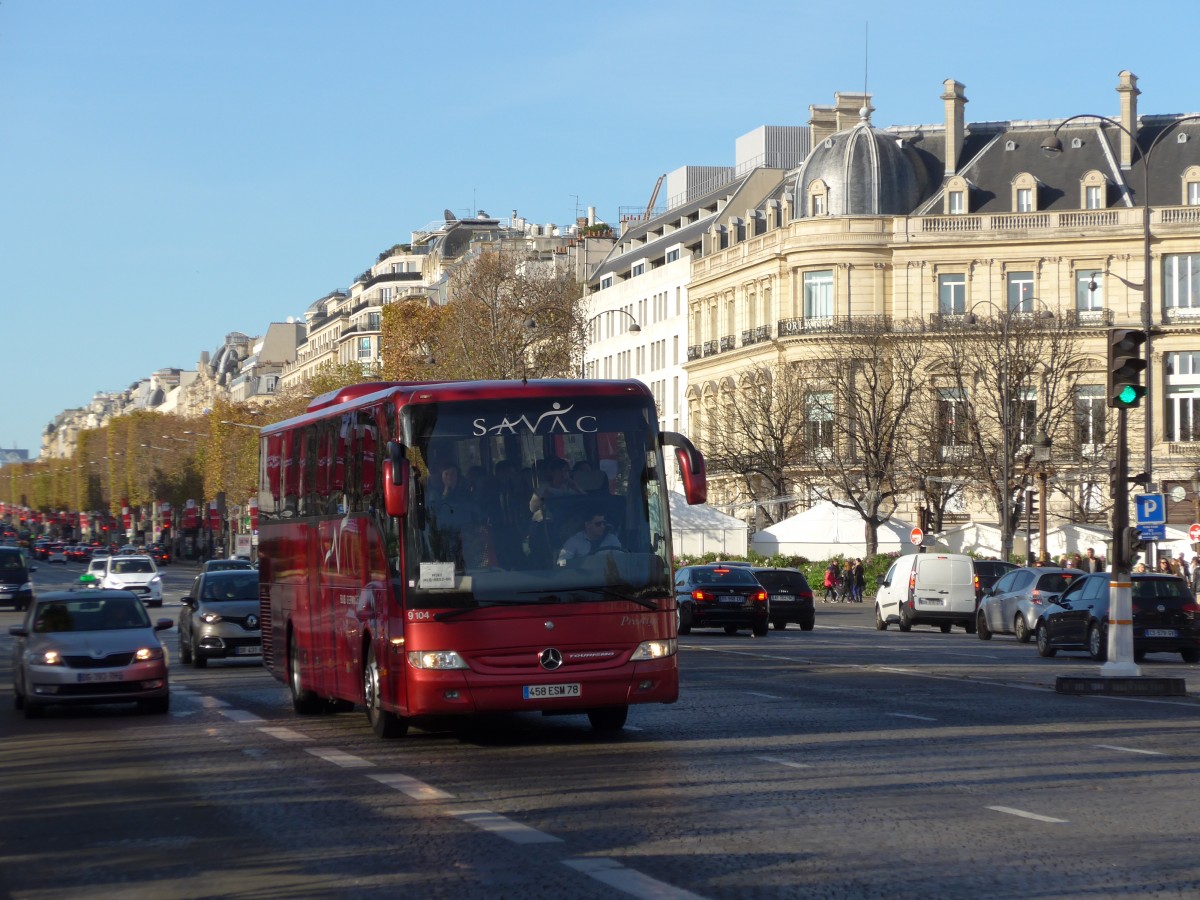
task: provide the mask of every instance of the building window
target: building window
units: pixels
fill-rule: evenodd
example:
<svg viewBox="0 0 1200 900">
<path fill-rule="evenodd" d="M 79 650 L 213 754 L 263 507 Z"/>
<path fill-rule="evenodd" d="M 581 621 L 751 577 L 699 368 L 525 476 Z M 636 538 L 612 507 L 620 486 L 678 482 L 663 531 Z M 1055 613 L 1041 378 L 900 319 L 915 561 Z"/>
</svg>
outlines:
<svg viewBox="0 0 1200 900">
<path fill-rule="evenodd" d="M 812 196 L 812 215 L 815 216 L 825 215 L 825 195 L 819 193 Z"/>
<path fill-rule="evenodd" d="M 964 274 L 943 274 L 938 276 L 939 304 L 939 313 L 944 316 L 949 315 L 963 315 L 966 311 L 966 282 Z"/>
<path fill-rule="evenodd" d="M 1085 190 L 1085 208 L 1092 210 L 1103 208 L 1103 189 L 1099 186 L 1087 186 Z"/>
<path fill-rule="evenodd" d="M 1037 405 L 1035 389 L 1024 389 L 1012 402 L 1011 422 L 1017 428 L 1018 440 L 1021 445 L 1030 445 L 1037 431 L 1036 422 Z"/>
<path fill-rule="evenodd" d="M 607 289 L 612 287 L 613 280 L 612 276 L 608 276 L 601 279 L 600 286 L 601 290 Z"/>
<path fill-rule="evenodd" d="M 1085 456 L 1096 451 L 1106 440 L 1106 414 L 1107 406 L 1104 387 L 1100 385 L 1084 385 L 1077 388 L 1075 407 L 1075 416 L 1078 441 Z"/>
<path fill-rule="evenodd" d="M 1165 377 L 1166 391 L 1164 438 L 1169 442 L 1200 442 L 1200 350 L 1165 353 L 1166 369 Z"/>
<path fill-rule="evenodd" d="M 678 260 L 680 256 L 680 252 L 678 247 L 667 252 L 666 257 L 666 262 L 670 263 Z"/>
<path fill-rule="evenodd" d="M 1169 308 L 1200 308 L 1200 254 L 1172 254 L 1164 257 L 1163 269 L 1164 273 L 1163 283 L 1164 303 Z"/>
<path fill-rule="evenodd" d="M 377 312 L 367 313 L 366 320 L 366 326 L 368 330 L 379 330 L 381 326 L 381 314 Z"/>
<path fill-rule="evenodd" d="M 372 357 L 372 339 L 369 337 L 360 337 L 358 340 L 358 359 L 368 359 Z"/>
<path fill-rule="evenodd" d="M 1080 311 L 1102 310 L 1104 306 L 1103 297 L 1103 271 L 1095 269 L 1081 269 L 1076 271 L 1076 308 Z"/>
<path fill-rule="evenodd" d="M 817 458 L 827 458 L 833 446 L 834 397 L 832 392 L 809 393 L 805 399 L 805 432 L 807 449 Z"/>
<path fill-rule="evenodd" d="M 633 266 L 631 273 L 631 277 L 636 277 L 641 276 L 644 272 L 645 268 L 644 263 L 640 263 Z"/>
<path fill-rule="evenodd" d="M 953 388 L 939 389 L 937 404 L 937 445 L 941 445 L 944 458 L 953 454 L 956 448 L 966 446 L 968 429 L 966 398 L 964 391 Z"/>
<path fill-rule="evenodd" d="M 1007 274 L 1007 285 L 1008 307 L 1009 312 L 1015 312 L 1028 313 L 1033 311 L 1034 283 L 1033 271 L 1014 271 Z"/>
<path fill-rule="evenodd" d="M 950 214 L 959 215 L 966 213 L 965 204 L 965 196 L 963 191 L 951 191 L 949 194 L 949 205 L 948 210 Z"/>
<path fill-rule="evenodd" d="M 1033 194 L 1032 188 L 1021 188 L 1017 190 L 1017 212 L 1026 213 L 1034 211 Z"/>
<path fill-rule="evenodd" d="M 1186 189 L 1186 205 L 1195 206 L 1200 205 L 1200 181 L 1187 182 Z"/>
<path fill-rule="evenodd" d="M 825 318 L 833 316 L 833 274 L 832 269 L 812 272 L 805 272 L 803 276 L 803 294 L 804 318 Z"/>
<path fill-rule="evenodd" d="M 809 211 L 810 216 L 826 215 L 828 211 L 828 187 L 822 179 L 816 179 L 808 185 Z"/>
</svg>

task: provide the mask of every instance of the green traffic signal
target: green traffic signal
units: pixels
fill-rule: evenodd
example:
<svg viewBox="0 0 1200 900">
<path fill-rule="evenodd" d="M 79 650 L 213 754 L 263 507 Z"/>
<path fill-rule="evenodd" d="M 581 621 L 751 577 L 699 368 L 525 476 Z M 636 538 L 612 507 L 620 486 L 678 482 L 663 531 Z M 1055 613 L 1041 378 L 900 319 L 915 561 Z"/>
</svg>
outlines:
<svg viewBox="0 0 1200 900">
<path fill-rule="evenodd" d="M 1138 329 L 1113 328 L 1108 331 L 1107 387 L 1108 405 L 1113 408 L 1126 409 L 1137 407 L 1147 390 L 1142 382 L 1147 363 L 1142 351 L 1148 337 L 1146 332 Z"/>
<path fill-rule="evenodd" d="M 1131 408 L 1137 406 L 1140 400 L 1145 394 L 1145 387 L 1126 384 L 1119 390 L 1114 399 L 1114 404 L 1119 408 Z"/>
</svg>

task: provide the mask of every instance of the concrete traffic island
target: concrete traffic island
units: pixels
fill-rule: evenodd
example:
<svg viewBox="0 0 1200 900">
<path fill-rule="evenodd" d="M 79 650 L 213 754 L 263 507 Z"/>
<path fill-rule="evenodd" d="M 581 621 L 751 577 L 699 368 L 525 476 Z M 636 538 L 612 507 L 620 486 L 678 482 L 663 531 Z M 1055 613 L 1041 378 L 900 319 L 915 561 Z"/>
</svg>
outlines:
<svg viewBox="0 0 1200 900">
<path fill-rule="evenodd" d="M 1057 676 L 1055 688 L 1056 693 L 1080 695 L 1164 696 L 1187 696 L 1185 678 L 1173 677 L 1141 676 L 1106 676 L 1102 675 L 1088 676 Z"/>
</svg>

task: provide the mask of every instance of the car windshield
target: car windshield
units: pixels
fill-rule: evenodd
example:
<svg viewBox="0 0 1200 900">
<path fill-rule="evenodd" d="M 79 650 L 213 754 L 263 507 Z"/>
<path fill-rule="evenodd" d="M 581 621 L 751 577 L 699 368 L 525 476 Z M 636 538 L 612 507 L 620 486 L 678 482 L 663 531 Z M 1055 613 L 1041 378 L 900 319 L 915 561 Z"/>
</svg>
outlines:
<svg viewBox="0 0 1200 900">
<path fill-rule="evenodd" d="M 125 560 L 112 560 L 110 571 L 116 574 L 127 574 L 150 573 L 154 571 L 153 565 L 149 559 L 129 559 Z"/>
<path fill-rule="evenodd" d="M 39 604 L 34 612 L 33 629 L 35 633 L 86 632 L 145 628 L 150 625 L 148 616 L 140 601 L 133 597 L 115 597 L 103 600 L 78 600 L 48 601 Z"/>
<path fill-rule="evenodd" d="M 1132 595 L 1134 601 L 1170 600 L 1181 601 L 1192 601 L 1194 598 L 1186 582 L 1178 578 L 1154 578 L 1152 579 L 1137 579 L 1133 581 Z"/>
<path fill-rule="evenodd" d="M 1055 593 L 1060 593 L 1066 589 L 1074 580 L 1076 576 L 1070 573 L 1048 573 L 1041 576 L 1038 582 L 1038 590 Z"/>
<path fill-rule="evenodd" d="M 206 578 L 201 593 L 201 598 L 207 602 L 258 600 L 258 574 L 251 571 L 244 573 L 240 572 L 218 578 Z"/>
<path fill-rule="evenodd" d="M 411 575 L 406 589 L 410 604 L 418 608 L 471 607 L 479 603 L 528 602 L 531 595 L 572 603 L 599 590 L 626 597 L 668 596 L 671 565 L 667 557 L 667 499 L 662 474 L 663 458 L 656 448 L 657 421 L 652 403 L 645 398 L 579 397 L 566 404 L 543 399 L 412 405 L 405 410 L 405 443 L 413 474 L 409 515 L 403 519 Z"/>
<path fill-rule="evenodd" d="M 755 576 L 761 585 L 772 590 L 781 590 L 802 591 L 809 588 L 803 575 L 797 572 L 775 571 L 756 571 Z"/>
<path fill-rule="evenodd" d="M 11 572 L 18 572 L 24 569 L 24 564 L 18 554 L 6 554 L 0 555 L 0 571 Z"/>
<path fill-rule="evenodd" d="M 744 585 L 755 585 L 759 583 L 749 569 L 738 567 L 702 569 L 697 571 L 694 580 L 698 583 Z"/>
</svg>

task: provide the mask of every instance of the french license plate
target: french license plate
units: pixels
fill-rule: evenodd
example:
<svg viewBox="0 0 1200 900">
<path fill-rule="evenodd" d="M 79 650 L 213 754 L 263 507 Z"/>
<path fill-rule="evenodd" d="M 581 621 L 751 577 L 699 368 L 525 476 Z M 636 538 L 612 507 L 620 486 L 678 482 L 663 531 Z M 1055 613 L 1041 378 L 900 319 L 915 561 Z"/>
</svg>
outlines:
<svg viewBox="0 0 1200 900">
<path fill-rule="evenodd" d="M 775 594 L 770 597 L 771 603 L 792 603 L 796 599 L 794 595 L 786 594 Z"/>
<path fill-rule="evenodd" d="M 13 594 L 5 592 L 0 592 L 0 600 L 9 600 L 13 599 Z"/>
<path fill-rule="evenodd" d="M 919 602 L 923 605 L 934 606 L 941 606 L 945 605 L 944 599 L 938 598 L 919 598 Z"/>
<path fill-rule="evenodd" d="M 99 672 L 93 673 L 86 672 L 77 674 L 77 683 L 84 683 L 111 682 L 118 682 L 124 679 L 122 673 L 116 672 Z"/>
<path fill-rule="evenodd" d="M 261 646 L 240 646 L 235 648 L 235 655 L 244 656 L 260 656 L 262 652 Z"/>
<path fill-rule="evenodd" d="M 1148 638 L 1170 638 L 1177 637 L 1177 629 L 1146 629 L 1144 632 L 1144 636 Z"/>
<path fill-rule="evenodd" d="M 581 696 L 581 683 L 567 683 L 565 684 L 554 684 L 523 686 L 523 699 L 538 699 Z"/>
<path fill-rule="evenodd" d="M 725 604 L 741 604 L 744 602 L 744 598 L 739 595 L 721 595 L 719 598 L 719 602 Z"/>
</svg>

